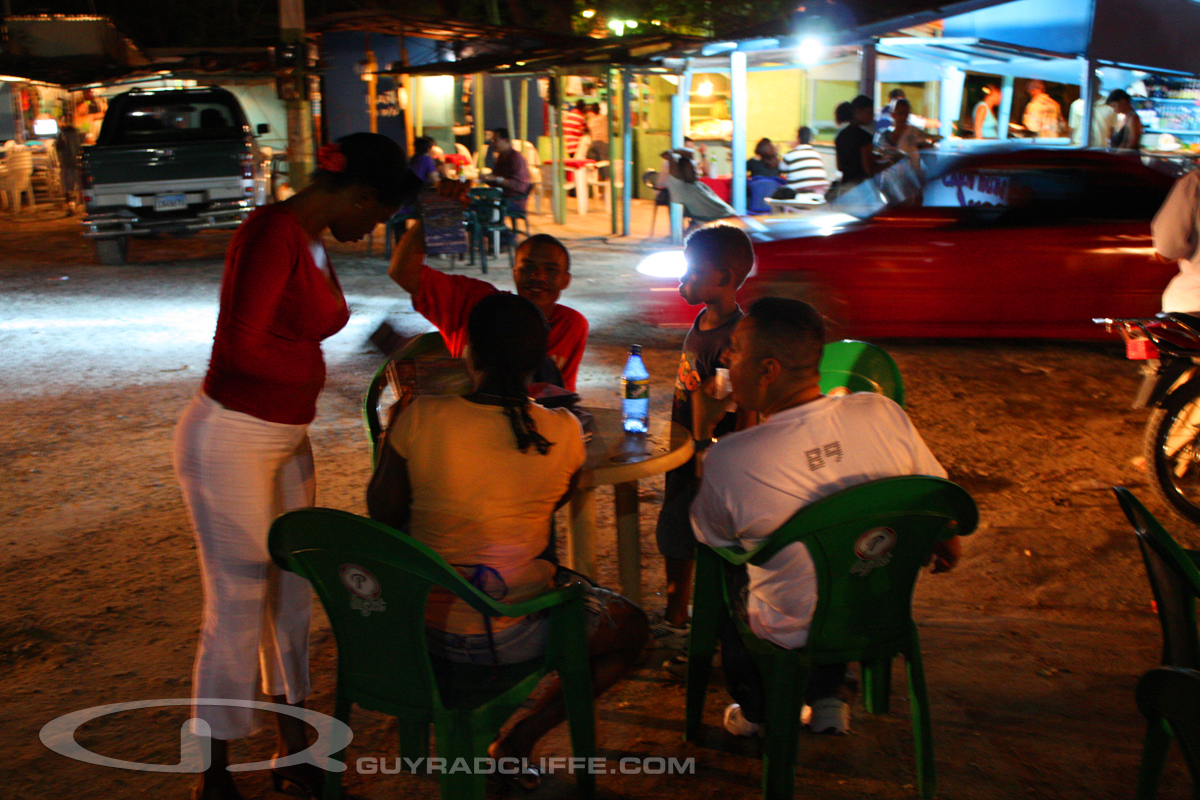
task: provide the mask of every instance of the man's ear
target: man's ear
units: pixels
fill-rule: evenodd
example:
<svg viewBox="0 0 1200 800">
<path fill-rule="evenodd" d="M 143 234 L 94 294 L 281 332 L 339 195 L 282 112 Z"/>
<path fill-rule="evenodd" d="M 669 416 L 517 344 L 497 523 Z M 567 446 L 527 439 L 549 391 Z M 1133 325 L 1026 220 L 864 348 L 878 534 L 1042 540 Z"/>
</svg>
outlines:
<svg viewBox="0 0 1200 800">
<path fill-rule="evenodd" d="M 762 378 L 767 385 L 773 384 L 782 374 L 783 368 L 781 364 L 777 359 L 771 358 L 764 358 L 761 362 L 760 374 Z"/>
<path fill-rule="evenodd" d="M 565 290 L 570 286 L 572 274 L 569 271 L 564 274 L 564 282 L 562 286 L 562 290 Z"/>
</svg>

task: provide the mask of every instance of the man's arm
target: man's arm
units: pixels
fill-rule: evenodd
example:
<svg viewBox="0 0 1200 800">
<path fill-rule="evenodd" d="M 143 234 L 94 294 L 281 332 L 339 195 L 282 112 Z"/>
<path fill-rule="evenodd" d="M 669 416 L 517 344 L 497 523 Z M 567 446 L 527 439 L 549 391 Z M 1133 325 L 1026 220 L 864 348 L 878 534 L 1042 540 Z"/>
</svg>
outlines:
<svg viewBox="0 0 1200 800">
<path fill-rule="evenodd" d="M 1195 172 L 1178 180 L 1152 222 L 1153 245 L 1156 252 L 1171 260 L 1189 258 L 1197 251 L 1197 215 L 1200 210 L 1200 178 Z"/>
<path fill-rule="evenodd" d="M 417 220 L 415 224 L 406 231 L 398 245 L 393 250 L 387 275 L 409 294 L 415 296 L 419 293 L 421 284 L 421 273 L 424 265 L 426 253 L 422 221 Z"/>
</svg>

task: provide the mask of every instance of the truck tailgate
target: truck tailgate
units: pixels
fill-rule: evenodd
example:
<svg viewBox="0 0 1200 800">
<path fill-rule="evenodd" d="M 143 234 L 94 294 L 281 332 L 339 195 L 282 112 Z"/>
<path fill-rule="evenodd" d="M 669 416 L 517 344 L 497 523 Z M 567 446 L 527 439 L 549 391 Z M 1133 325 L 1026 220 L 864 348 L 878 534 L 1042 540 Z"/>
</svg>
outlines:
<svg viewBox="0 0 1200 800">
<path fill-rule="evenodd" d="M 90 148 L 87 157 L 93 185 L 151 183 L 205 179 L 240 179 L 242 175 L 242 158 L 247 148 L 242 141 L 189 142 L 186 146 L 174 147 L 170 145 L 128 145 L 98 146 Z"/>
</svg>

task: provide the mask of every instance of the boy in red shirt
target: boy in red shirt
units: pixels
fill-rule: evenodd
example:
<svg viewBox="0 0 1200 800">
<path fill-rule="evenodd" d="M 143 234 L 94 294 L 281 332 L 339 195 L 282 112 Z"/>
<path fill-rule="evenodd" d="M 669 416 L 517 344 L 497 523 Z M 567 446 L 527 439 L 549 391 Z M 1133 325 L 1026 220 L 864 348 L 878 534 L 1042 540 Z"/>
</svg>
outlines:
<svg viewBox="0 0 1200 800">
<path fill-rule="evenodd" d="M 528 238 L 517 247 L 514 257 L 513 278 L 518 294 L 534 303 L 544 314 L 549 325 L 548 353 L 561 374 L 564 388 L 575 392 L 577 375 L 587 340 L 588 326 L 586 318 L 577 311 L 558 303 L 559 295 L 571 282 L 569 252 L 557 238 L 546 234 L 538 234 Z M 419 222 L 407 231 L 393 254 L 388 276 L 411 295 L 414 308 L 439 329 L 452 356 L 461 357 L 466 341 L 466 324 L 471 311 L 479 300 L 500 290 L 485 281 L 460 275 L 447 275 L 426 266 L 423 225 Z"/>
</svg>

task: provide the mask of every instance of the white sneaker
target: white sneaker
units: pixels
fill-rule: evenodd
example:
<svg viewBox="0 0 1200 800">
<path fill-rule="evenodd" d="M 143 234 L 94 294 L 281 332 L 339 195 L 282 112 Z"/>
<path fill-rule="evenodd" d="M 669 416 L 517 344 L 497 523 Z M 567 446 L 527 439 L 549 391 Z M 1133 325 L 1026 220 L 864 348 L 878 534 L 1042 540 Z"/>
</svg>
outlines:
<svg viewBox="0 0 1200 800">
<path fill-rule="evenodd" d="M 764 736 L 764 725 L 760 723 L 753 723 L 746 720 L 739 704 L 733 703 L 726 707 L 723 719 L 725 730 L 734 735 L 747 737 Z"/>
<path fill-rule="evenodd" d="M 818 699 L 812 707 L 805 705 L 802 710 L 801 717 L 802 724 L 807 725 L 810 731 L 817 734 L 838 735 L 846 735 L 849 731 L 849 723 L 850 713 L 849 704 L 834 697 Z"/>
</svg>

